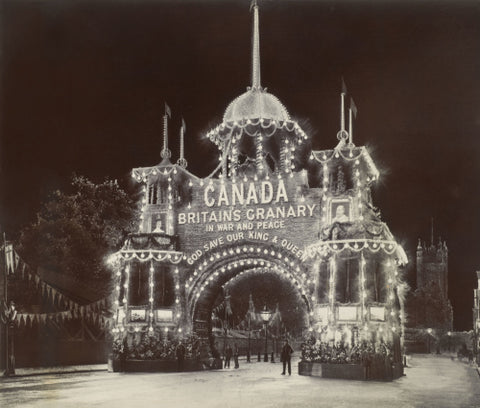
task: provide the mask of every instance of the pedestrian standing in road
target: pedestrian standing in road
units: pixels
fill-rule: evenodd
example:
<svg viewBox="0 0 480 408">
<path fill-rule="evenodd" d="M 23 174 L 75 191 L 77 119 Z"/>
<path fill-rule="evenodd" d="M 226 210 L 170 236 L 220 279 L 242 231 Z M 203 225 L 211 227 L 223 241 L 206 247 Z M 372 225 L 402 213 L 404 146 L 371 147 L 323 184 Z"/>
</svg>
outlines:
<svg viewBox="0 0 480 408">
<path fill-rule="evenodd" d="M 183 371 L 184 370 L 184 366 L 185 350 L 186 352 L 185 347 L 182 342 L 183 341 L 180 341 L 176 349 L 177 363 L 177 368 L 179 372 Z"/>
<path fill-rule="evenodd" d="M 232 355 L 232 347 L 231 349 L 230 345 L 227 345 L 225 352 L 225 361 L 224 368 L 230 368 L 230 362 Z"/>
<path fill-rule="evenodd" d="M 236 343 L 234 345 L 233 354 L 235 366 L 234 368 L 237 369 L 239 368 L 239 360 L 238 362 L 239 356 L 239 349 Z"/>
<path fill-rule="evenodd" d="M 293 352 L 293 350 L 289 344 L 287 339 L 285 342 L 281 352 L 281 360 L 283 363 L 283 372 L 280 374 L 285 375 L 286 368 L 288 364 L 288 374 L 291 375 L 291 356 Z"/>
</svg>

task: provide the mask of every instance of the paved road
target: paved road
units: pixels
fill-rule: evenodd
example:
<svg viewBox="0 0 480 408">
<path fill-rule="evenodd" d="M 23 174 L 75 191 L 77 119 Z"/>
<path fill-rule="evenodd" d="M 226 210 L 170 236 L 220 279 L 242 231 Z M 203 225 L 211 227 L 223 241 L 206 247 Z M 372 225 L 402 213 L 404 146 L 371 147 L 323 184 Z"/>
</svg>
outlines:
<svg viewBox="0 0 480 408">
<path fill-rule="evenodd" d="M 406 376 L 390 383 L 335 380 L 299 376 L 295 373 L 291 376 L 280 376 L 281 364 L 263 363 L 242 364 L 239 370 L 229 370 L 189 373 L 153 374 L 133 373 L 127 374 L 102 372 L 47 375 L 0 380 L 0 404 L 1 408 L 20 407 L 24 408 L 121 407 L 147 408 L 155 406 L 182 408 L 209 407 L 215 408 L 242 407 L 353 407 L 357 408 L 370 407 L 406 408 L 411 407 L 433 408 L 454 407 L 480 407 L 480 379 L 475 369 L 464 363 L 444 357 L 417 355 L 410 360 L 410 367 L 406 369 Z"/>
</svg>

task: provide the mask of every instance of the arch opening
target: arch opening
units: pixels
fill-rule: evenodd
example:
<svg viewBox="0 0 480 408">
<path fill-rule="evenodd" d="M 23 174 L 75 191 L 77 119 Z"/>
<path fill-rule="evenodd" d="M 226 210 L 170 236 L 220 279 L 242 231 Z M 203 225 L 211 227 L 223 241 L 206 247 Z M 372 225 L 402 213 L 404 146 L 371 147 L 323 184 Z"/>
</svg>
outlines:
<svg viewBox="0 0 480 408">
<path fill-rule="evenodd" d="M 188 299 L 194 332 L 202 338 L 208 339 L 213 356 L 219 356 L 225 345 L 227 330 L 231 341 L 248 335 L 249 340 L 253 333 L 258 336 L 265 328 L 259 312 L 266 307 L 271 313 L 271 319 L 267 324 L 268 335 L 277 340 L 286 336 L 290 338 L 300 337 L 308 326 L 312 308 L 310 297 L 314 284 L 306 279 L 299 278 L 307 275 L 297 266 L 292 269 L 292 265 L 281 260 L 248 254 L 244 257 L 237 255 L 214 263 L 198 277 L 190 289 Z"/>
</svg>

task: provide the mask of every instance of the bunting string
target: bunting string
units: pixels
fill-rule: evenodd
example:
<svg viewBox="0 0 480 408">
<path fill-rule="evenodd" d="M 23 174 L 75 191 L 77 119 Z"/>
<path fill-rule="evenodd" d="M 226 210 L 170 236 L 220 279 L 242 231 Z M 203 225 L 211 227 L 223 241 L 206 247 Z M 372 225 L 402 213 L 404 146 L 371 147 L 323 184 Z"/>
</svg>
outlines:
<svg viewBox="0 0 480 408">
<path fill-rule="evenodd" d="M 93 322 L 98 322 L 103 327 L 109 327 L 110 323 L 110 319 L 101 314 L 103 310 L 108 310 L 113 303 L 112 294 L 106 297 L 86 305 L 81 305 L 44 281 L 40 277 L 17 253 L 11 244 L 5 245 L 6 257 L 6 270 L 9 275 L 14 274 L 34 284 L 36 288 L 49 303 L 69 310 L 49 313 L 18 313 L 14 321 L 15 326 L 25 326 L 30 327 L 35 323 L 45 323 L 52 320 L 58 322 L 62 322 L 77 318 L 83 318 Z"/>
</svg>

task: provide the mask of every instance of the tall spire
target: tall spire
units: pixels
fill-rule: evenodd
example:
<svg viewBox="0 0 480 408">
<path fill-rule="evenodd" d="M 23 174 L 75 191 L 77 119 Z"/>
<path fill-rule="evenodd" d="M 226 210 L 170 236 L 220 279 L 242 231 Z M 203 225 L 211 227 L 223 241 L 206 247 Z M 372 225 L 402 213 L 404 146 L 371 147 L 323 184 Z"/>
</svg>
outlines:
<svg viewBox="0 0 480 408">
<path fill-rule="evenodd" d="M 178 160 L 177 159 L 177 164 L 182 167 L 185 168 L 187 167 L 187 162 L 184 156 L 184 132 L 186 131 L 186 127 L 184 119 L 182 117 L 182 124 L 180 130 L 180 156 Z"/>
<path fill-rule="evenodd" d="M 342 84 L 341 99 L 340 120 L 340 129 L 337 135 L 338 140 L 345 142 L 345 141 L 348 137 L 348 134 L 345 129 L 345 104 L 344 100 L 347 93 L 347 89 L 343 78 L 342 76 Z"/>
<path fill-rule="evenodd" d="M 253 9 L 253 22 L 252 45 L 252 89 L 261 89 L 260 72 L 260 54 L 259 21 L 259 16 L 257 0 L 252 0 L 250 9 L 254 8 Z"/>
<path fill-rule="evenodd" d="M 163 148 L 160 155 L 164 161 L 168 161 L 169 160 L 171 156 L 171 152 L 168 147 L 168 118 L 171 117 L 171 111 L 169 106 L 165 103 L 164 125 L 163 138 Z"/>
</svg>

